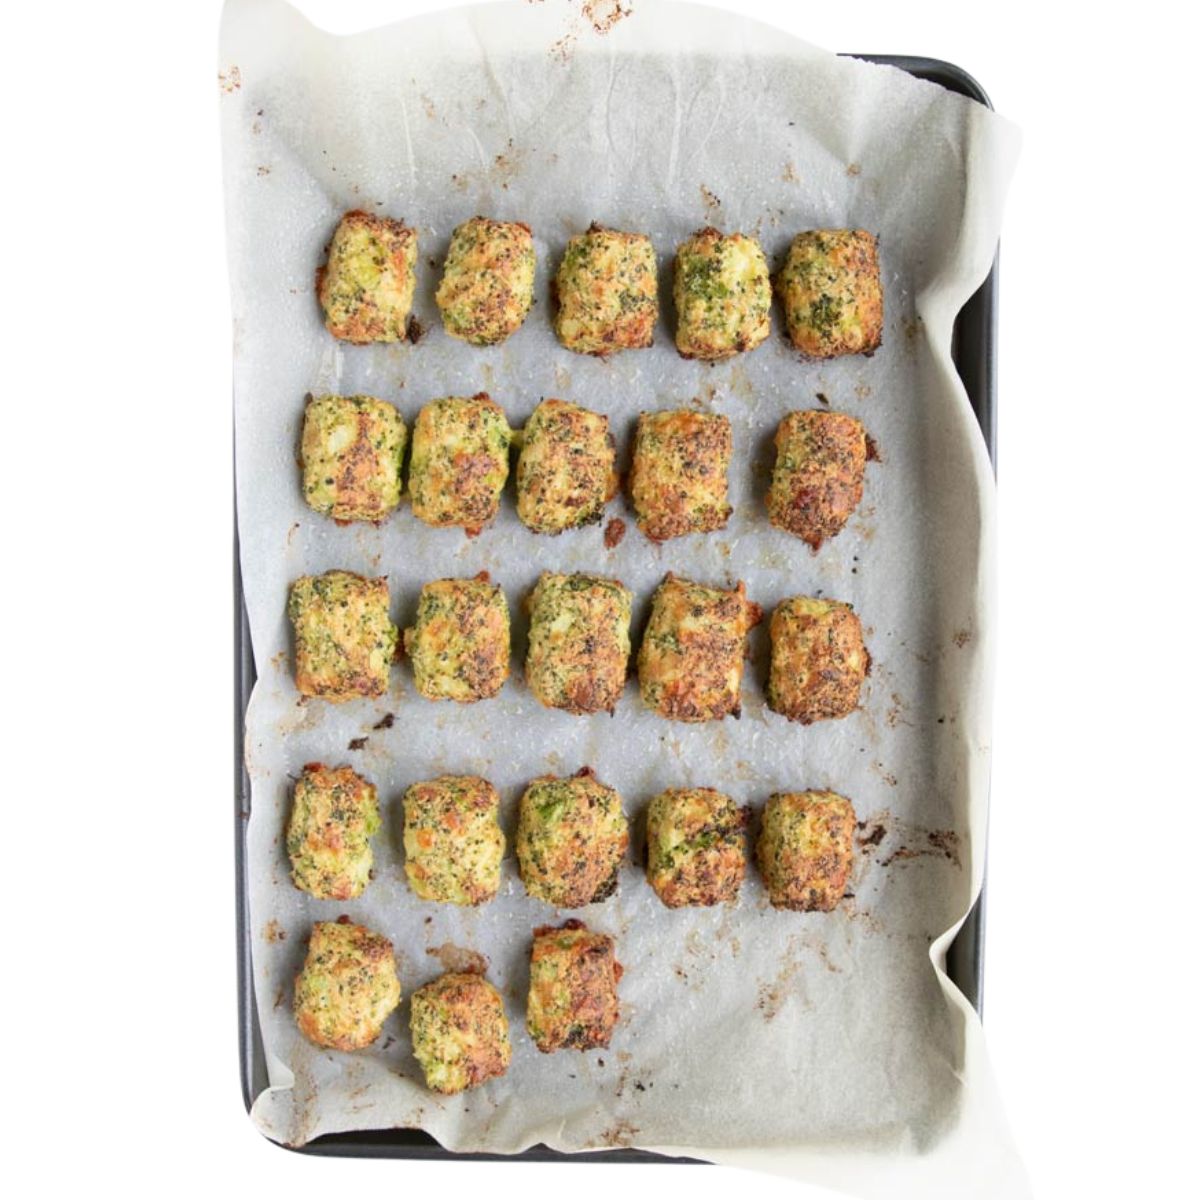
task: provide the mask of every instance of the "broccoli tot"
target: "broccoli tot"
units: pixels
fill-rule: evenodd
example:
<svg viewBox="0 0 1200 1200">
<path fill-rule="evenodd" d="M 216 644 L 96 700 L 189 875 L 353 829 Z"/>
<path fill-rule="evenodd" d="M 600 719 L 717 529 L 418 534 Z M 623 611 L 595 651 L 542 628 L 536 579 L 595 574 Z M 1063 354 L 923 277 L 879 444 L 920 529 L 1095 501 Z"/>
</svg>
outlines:
<svg viewBox="0 0 1200 1200">
<path fill-rule="evenodd" d="M 615 494 L 619 483 L 615 468 L 615 449 L 607 417 L 558 399 L 546 399 L 536 407 L 526 424 L 516 470 L 517 512 L 521 522 L 534 532 L 553 534 L 601 521 L 606 504 Z"/>
<path fill-rule="evenodd" d="M 406 426 L 394 406 L 373 397 L 329 395 L 310 399 L 306 407 L 301 446 L 304 498 L 311 508 L 342 523 L 354 521 L 379 522 L 398 506 L 401 493 L 401 466 L 407 438 Z"/>
<path fill-rule="evenodd" d="M 293 804 L 286 832 L 286 845 L 295 886 L 320 900 L 348 900 L 362 895 L 370 878 L 373 859 L 370 839 L 381 827 L 376 788 L 348 766 L 331 768 L 319 763 L 306 764 L 293 790 Z"/>
<path fill-rule="evenodd" d="M 857 354 L 871 355 L 882 343 L 883 299 L 876 238 L 864 230 L 828 229 L 803 232 L 794 238 L 778 281 L 782 294 L 787 335 L 793 346 L 808 358 L 821 359 Z"/>
<path fill-rule="evenodd" d="M 630 482 L 630 494 L 640 530 L 652 540 L 660 541 L 693 533 L 704 533 L 724 528 L 732 509 L 728 501 L 728 471 L 732 450 L 732 431 L 729 419 L 723 415 L 679 410 L 641 413 L 637 425 Z"/>
<path fill-rule="evenodd" d="M 371 1044 L 381 1032 L 384 1021 L 398 1005 L 402 995 L 390 940 L 345 918 L 335 922 L 317 922 L 313 926 L 305 961 L 294 986 L 294 1015 L 301 1033 L 316 1046 L 340 1050 L 358 1050 Z"/>
<path fill-rule="evenodd" d="M 546 926 L 534 930 L 526 1020 L 528 1030 L 539 1051 L 548 1053 L 563 1049 L 585 1050 L 608 1047 L 619 1016 L 617 985 L 623 972 L 615 956 L 615 942 L 610 936 L 589 931 L 581 922 L 571 919 L 558 928 Z"/>
<path fill-rule="evenodd" d="M 769 797 L 755 854 L 773 907 L 799 911 L 833 911 L 844 895 L 852 864 L 855 815 L 851 801 L 835 793 L 813 791 L 798 793 L 777 793 Z"/>
<path fill-rule="evenodd" d="M 452 234 L 443 276 L 435 297 L 446 330 L 452 337 L 477 346 L 490 346 L 504 341 L 521 326 L 532 304 L 536 260 L 531 230 L 523 223 L 494 221 L 477 215 L 457 227 Z"/>
<path fill-rule="evenodd" d="M 613 711 L 624 689 L 629 653 L 632 594 L 620 581 L 584 574 L 561 575 L 543 572 L 529 600 L 530 624 L 526 677 L 531 690 L 543 705 L 576 714 Z"/>
<path fill-rule="evenodd" d="M 618 793 L 595 778 L 593 771 L 586 768 L 570 778 L 547 776 L 532 781 L 520 800 L 516 847 L 521 878 L 529 896 L 560 908 L 577 908 L 609 898 L 617 889 L 620 865 L 629 844 L 628 826 Z"/>
<path fill-rule="evenodd" d="M 502 999 L 496 988 L 480 975 L 469 973 L 448 973 L 413 992 L 410 1022 L 414 1054 L 423 1070 L 427 1086 L 433 1091 L 447 1095 L 460 1093 L 506 1073 L 511 1057 L 508 1023 Z"/>
<path fill-rule="evenodd" d="M 805 726 L 819 720 L 844 718 L 857 708 L 861 687 L 871 664 L 863 639 L 860 620 L 848 604 L 837 601 L 798 596 L 780 602 L 770 620 L 771 660 L 766 698 L 770 709 Z"/>
<path fill-rule="evenodd" d="M 647 814 L 647 873 L 649 884 L 667 907 L 710 906 L 736 899 L 744 876 L 746 860 L 746 829 L 750 809 L 736 806 L 728 796 L 707 787 L 665 790 L 651 800 Z"/>
<path fill-rule="evenodd" d="M 743 582 L 730 589 L 709 587 L 669 574 L 654 593 L 650 615 L 642 640 L 638 660 L 639 687 L 645 705 L 665 718 L 687 722 L 700 722 L 740 715 L 740 691 L 748 631 L 760 620 L 759 607 L 746 599 Z"/>
<path fill-rule="evenodd" d="M 413 513 L 419 519 L 435 527 L 460 526 L 474 535 L 495 518 L 509 471 L 509 451 L 512 435 L 504 411 L 484 392 L 469 398 L 449 397 L 432 401 L 421 409 L 414 426 L 409 481 Z"/>
<path fill-rule="evenodd" d="M 816 552 L 823 542 L 839 533 L 861 500 L 868 449 L 867 437 L 861 422 L 845 413 L 816 411 L 794 411 L 781 420 L 775 439 L 777 456 L 766 504 L 771 524 L 802 538 Z"/>
<path fill-rule="evenodd" d="M 654 249 L 648 236 L 611 230 L 594 223 L 587 232 L 570 238 L 556 277 L 554 291 L 556 303 L 555 332 L 562 345 L 571 351 L 603 357 L 623 350 L 650 347 L 658 316 L 657 265 Z"/>
<path fill-rule="evenodd" d="M 412 306 L 418 248 L 416 232 L 399 221 L 354 209 L 343 216 L 329 245 L 327 262 L 317 273 L 318 298 L 324 313 L 326 327 L 335 338 L 356 344 L 405 341 Z"/>
<path fill-rule="evenodd" d="M 396 652 L 398 633 L 389 616 L 389 595 L 387 578 L 366 578 L 350 572 L 334 570 L 316 577 L 304 576 L 293 583 L 289 594 L 288 611 L 295 637 L 295 681 L 301 695 L 339 703 L 360 697 L 371 698 L 383 695 L 388 688 L 390 668 Z"/>
<path fill-rule="evenodd" d="M 504 593 L 482 573 L 474 579 L 446 579 L 425 584 L 419 599 L 415 626 L 404 632 L 404 646 L 411 661 L 418 693 L 427 699 L 471 703 L 496 696 L 509 674 L 510 636 L 509 613 Z"/>
<path fill-rule="evenodd" d="M 444 776 L 411 785 L 403 796 L 405 869 L 412 890 L 424 900 L 475 906 L 492 900 L 498 891 L 505 840 L 499 824 L 500 797 L 490 782 L 476 776 Z"/>
<path fill-rule="evenodd" d="M 769 336 L 771 317 L 771 281 L 765 256 L 757 240 L 738 233 L 726 236 L 710 226 L 699 231 L 678 247 L 675 263 L 674 296 L 677 313 L 676 346 L 681 356 L 715 362 L 758 347 Z"/>
</svg>

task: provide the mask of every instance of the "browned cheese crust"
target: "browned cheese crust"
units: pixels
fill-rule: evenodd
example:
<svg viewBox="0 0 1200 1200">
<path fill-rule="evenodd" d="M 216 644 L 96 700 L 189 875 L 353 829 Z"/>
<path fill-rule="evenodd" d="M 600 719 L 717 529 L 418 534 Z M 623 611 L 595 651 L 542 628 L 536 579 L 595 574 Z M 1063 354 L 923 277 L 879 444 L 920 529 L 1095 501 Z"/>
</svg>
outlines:
<svg viewBox="0 0 1200 1200">
<path fill-rule="evenodd" d="M 787 335 L 793 346 L 809 358 L 822 359 L 854 354 L 871 354 L 881 345 L 883 322 L 883 298 L 876 238 L 865 230 L 834 229 L 802 232 L 794 239 L 778 280 L 783 302 Z"/>
<path fill-rule="evenodd" d="M 416 231 L 391 218 L 354 210 L 343 215 L 330 243 L 326 265 L 317 272 L 317 290 L 327 329 L 335 338 L 356 344 L 405 341 L 415 285 L 417 246 Z"/>
<path fill-rule="evenodd" d="M 640 530 L 649 538 L 658 541 L 693 533 L 710 532 L 724 527 L 732 510 L 728 500 L 728 471 L 732 450 L 732 431 L 728 417 L 685 410 L 641 413 L 637 427 L 630 480 L 630 494 Z"/>
<path fill-rule="evenodd" d="M 768 706 L 775 712 L 806 725 L 820 720 L 844 718 L 855 710 L 871 660 L 863 642 L 861 623 L 849 604 L 798 595 L 780 603 L 771 617 L 770 628 L 772 651 L 767 693 Z"/>
<path fill-rule="evenodd" d="M 770 903 L 777 908 L 801 911 L 832 911 L 842 899 L 848 882 L 853 859 L 854 810 L 850 800 L 831 792 L 776 793 L 768 799 L 755 855 L 767 887 Z"/>
<path fill-rule="evenodd" d="M 766 506 L 771 524 L 798 536 L 817 551 L 823 542 L 839 533 L 861 500 L 868 449 L 867 437 L 861 421 L 844 413 L 799 410 L 786 415 L 780 423 L 775 439 L 777 457 Z"/>
<path fill-rule="evenodd" d="M 639 684 L 644 704 L 665 718 L 689 722 L 699 722 L 740 715 L 740 690 L 748 632 L 761 617 L 758 606 L 748 601 L 741 581 L 731 590 L 710 587 L 668 574 L 654 594 L 650 616 L 641 644 L 638 661 Z"/>
<path fill-rule="evenodd" d="M 563 1049 L 585 1050 L 608 1047 L 619 1016 L 617 986 L 623 970 L 615 955 L 615 942 L 610 936 L 589 931 L 581 922 L 572 920 L 557 928 L 548 925 L 534 930 L 527 1011 L 527 1029 L 538 1048 L 543 1054 Z"/>
</svg>

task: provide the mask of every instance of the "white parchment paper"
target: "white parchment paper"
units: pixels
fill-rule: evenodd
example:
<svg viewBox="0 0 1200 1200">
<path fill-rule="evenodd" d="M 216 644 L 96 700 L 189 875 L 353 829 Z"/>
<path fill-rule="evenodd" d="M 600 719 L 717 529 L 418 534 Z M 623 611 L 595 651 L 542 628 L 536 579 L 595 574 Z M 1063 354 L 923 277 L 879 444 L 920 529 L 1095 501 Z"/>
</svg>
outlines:
<svg viewBox="0 0 1200 1200">
<path fill-rule="evenodd" d="M 499 3 L 431 16 L 343 39 L 320 33 L 281 0 L 229 0 L 220 49 L 230 256 L 234 304 L 237 479 L 242 565 L 258 677 L 246 726 L 253 809 L 248 835 L 255 992 L 271 1082 L 252 1111 L 264 1133 L 294 1145 L 342 1129 L 421 1126 L 451 1149 L 513 1152 L 540 1142 L 565 1151 L 631 1145 L 768 1167 L 871 1194 L 1019 1194 L 1021 1176 L 990 1083 L 976 1017 L 940 971 L 945 949 L 981 884 L 988 776 L 992 487 L 984 445 L 950 360 L 951 321 L 989 268 L 1017 140 L 1011 127 L 984 108 L 895 70 L 844 60 L 723 12 L 670 3 Z M 622 1019 L 609 1051 L 539 1055 L 523 1029 L 530 930 L 564 915 L 526 897 L 509 860 L 498 900 L 474 911 L 417 902 L 402 877 L 399 798 L 408 783 L 443 772 L 484 774 L 502 791 L 508 834 L 524 782 L 585 765 L 618 788 L 635 823 L 653 792 L 670 785 L 715 785 L 758 809 L 773 789 L 832 788 L 853 798 L 862 826 L 851 897 L 832 915 L 773 912 L 752 870 L 736 908 L 669 912 L 656 901 L 632 855 L 615 898 L 577 915 L 619 939 Z M 426 400 L 487 389 L 519 427 L 542 396 L 565 397 L 609 414 L 624 461 L 639 410 L 691 405 L 728 414 L 734 426 L 733 514 L 726 532 L 652 546 L 617 500 L 630 532 L 607 550 L 601 526 L 546 539 L 523 529 L 508 491 L 499 521 L 475 539 L 416 523 L 406 505 L 382 527 L 339 527 L 307 510 L 295 458 L 306 392 L 371 393 L 396 403 L 410 425 Z M 615 716 L 580 718 L 541 709 L 523 684 L 524 597 L 543 568 L 609 572 L 635 590 L 635 638 L 653 588 L 667 570 L 722 584 L 741 578 L 764 610 L 793 593 L 826 594 L 855 604 L 875 662 L 858 714 L 803 730 L 765 710 L 766 629 L 754 633 L 741 721 L 692 727 L 662 721 L 642 708 L 632 681 Z M 487 570 L 505 588 L 514 616 L 514 674 L 498 699 L 465 708 L 420 700 L 402 663 L 383 701 L 300 705 L 292 682 L 286 594 L 293 577 L 337 567 L 390 577 L 395 620 L 409 625 L 423 581 Z M 670 265 L 675 244 L 707 223 L 757 234 L 776 263 L 797 230 L 860 225 L 880 234 L 886 299 L 885 345 L 874 357 L 804 364 L 777 333 L 762 349 L 715 367 L 679 359 L 671 342 Z M 353 1056 L 319 1051 L 299 1038 L 291 1019 L 291 987 L 312 921 L 347 913 L 393 939 L 406 997 L 466 949 L 482 953 L 509 1006 L 515 1052 L 507 1077 L 458 1098 L 430 1094 L 411 1055 L 405 1002 L 375 1047 Z M 548 285 L 568 236 L 594 221 L 651 234 L 660 258 L 664 313 L 654 348 L 601 362 L 563 351 L 550 331 Z M 353 206 L 401 217 L 420 231 L 416 315 L 427 332 L 416 345 L 350 348 L 324 332 L 312 277 L 339 214 Z M 775 426 L 786 410 L 828 404 L 861 417 L 880 449 L 857 517 L 818 555 L 767 525 L 763 503 Z M 359 902 L 318 903 L 291 887 L 282 836 L 292 776 L 310 760 L 351 764 L 378 784 L 385 815 L 373 882 Z M 443 334 L 432 298 L 451 228 L 475 212 L 532 224 L 539 256 L 537 303 L 525 327 L 499 348 L 467 348 Z"/>
</svg>

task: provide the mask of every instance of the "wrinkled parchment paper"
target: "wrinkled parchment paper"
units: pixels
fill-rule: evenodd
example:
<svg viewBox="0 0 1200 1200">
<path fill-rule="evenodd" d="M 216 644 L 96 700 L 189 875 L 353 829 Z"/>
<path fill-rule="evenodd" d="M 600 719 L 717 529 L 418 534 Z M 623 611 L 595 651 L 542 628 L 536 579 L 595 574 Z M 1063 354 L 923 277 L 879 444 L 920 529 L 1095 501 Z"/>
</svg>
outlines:
<svg viewBox="0 0 1200 1200">
<path fill-rule="evenodd" d="M 893 70 L 840 59 L 733 15 L 679 3 L 500 3 L 429 16 L 345 39 L 322 34 L 280 0 L 229 0 L 220 47 L 230 257 L 234 303 L 237 482 L 242 564 L 257 672 L 246 732 L 253 810 L 248 833 L 255 992 L 271 1082 L 252 1112 L 265 1134 L 295 1145 L 332 1130 L 420 1125 L 451 1149 L 513 1152 L 540 1142 L 562 1150 L 634 1145 L 771 1168 L 873 1195 L 1012 1194 L 1020 1178 L 988 1076 L 976 1017 L 938 968 L 981 882 L 988 774 L 992 486 L 984 446 L 949 356 L 952 318 L 989 269 L 1017 139 L 1009 126 L 979 106 Z M 501 790 L 508 836 L 525 781 L 590 765 L 622 793 L 639 848 L 643 805 L 664 785 L 715 785 L 759 810 L 773 789 L 833 788 L 853 798 L 862 824 L 851 897 L 832 915 L 773 912 L 752 869 L 736 908 L 669 912 L 656 901 L 632 855 L 616 898 L 575 915 L 619 939 L 622 1019 L 609 1051 L 539 1055 L 523 1029 L 531 928 L 566 916 L 526 897 L 509 859 L 499 899 L 477 911 L 420 903 L 405 887 L 399 843 L 401 794 L 408 783 L 444 772 L 484 774 Z M 499 521 L 475 539 L 416 523 L 406 505 L 382 527 L 338 527 L 304 507 L 295 459 L 306 392 L 368 393 L 396 402 L 409 425 L 429 398 L 489 390 L 519 427 L 542 396 L 569 398 L 609 414 L 625 463 L 638 411 L 691 404 L 733 420 L 732 517 L 726 532 L 651 545 L 618 500 L 629 534 L 607 550 L 600 525 L 554 538 L 533 536 L 517 522 L 510 484 Z M 612 573 L 635 590 L 635 640 L 653 588 L 667 570 L 719 584 L 741 578 L 763 610 L 798 592 L 850 600 L 861 614 L 875 664 L 858 714 L 805 730 L 765 711 L 766 627 L 754 633 L 741 720 L 693 727 L 663 721 L 642 708 L 632 680 L 614 718 L 543 711 L 523 685 L 524 597 L 545 568 Z M 422 581 L 486 570 L 505 588 L 514 617 L 514 673 L 499 699 L 464 708 L 420 700 L 402 663 L 386 699 L 337 707 L 296 701 L 284 604 L 292 578 L 336 567 L 389 576 L 397 623 L 410 624 Z M 777 334 L 758 351 L 714 367 L 679 359 L 671 340 L 670 265 L 675 244 L 705 223 L 757 234 L 775 263 L 799 229 L 859 225 L 880 234 L 886 298 L 885 345 L 874 357 L 804 364 Z M 427 1092 L 409 1047 L 407 1001 L 374 1047 L 355 1056 L 317 1051 L 295 1032 L 290 993 L 311 922 L 346 912 L 394 940 L 405 995 L 471 951 L 484 955 L 509 1007 L 515 1051 L 507 1077 L 449 1099 Z M 548 285 L 568 236 L 594 221 L 651 234 L 660 258 L 664 313 L 654 348 L 601 362 L 565 352 L 551 335 Z M 400 217 L 419 228 L 418 345 L 360 348 L 337 344 L 322 328 L 312 280 L 339 214 L 352 206 Z M 879 448 L 857 516 L 819 555 L 767 525 L 763 503 L 775 426 L 786 410 L 827 405 L 861 416 Z M 291 887 L 282 836 L 292 776 L 310 760 L 352 764 L 378 785 L 386 823 L 376 842 L 376 878 L 359 902 L 316 902 Z M 539 256 L 537 303 L 525 327 L 501 347 L 470 349 L 443 334 L 432 298 L 451 228 L 475 212 L 532 224 Z"/>
</svg>

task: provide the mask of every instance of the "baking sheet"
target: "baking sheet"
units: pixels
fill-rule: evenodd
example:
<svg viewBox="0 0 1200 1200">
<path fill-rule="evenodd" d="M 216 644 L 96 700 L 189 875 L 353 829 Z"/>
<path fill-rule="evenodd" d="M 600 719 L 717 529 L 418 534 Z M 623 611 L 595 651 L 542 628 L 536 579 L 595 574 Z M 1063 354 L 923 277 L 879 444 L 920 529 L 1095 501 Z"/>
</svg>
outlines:
<svg viewBox="0 0 1200 1200">
<path fill-rule="evenodd" d="M 234 305 L 239 534 L 258 681 L 248 716 L 250 922 L 256 934 L 255 981 L 271 1083 L 253 1108 L 263 1132 L 293 1144 L 342 1128 L 420 1125 L 452 1149 L 514 1151 L 539 1141 L 564 1151 L 626 1144 L 766 1165 L 871 1191 L 910 1172 L 925 1195 L 942 1178 L 962 1186 L 964 1165 L 1002 1187 L 1015 1168 L 982 1061 L 976 1017 L 933 967 L 979 886 L 986 805 L 990 482 L 983 444 L 948 356 L 951 320 L 989 267 L 1016 138 L 985 109 L 889 69 L 843 61 L 727 14 L 677 5 L 490 4 L 341 40 L 320 33 L 275 0 L 237 0 L 227 6 L 220 58 Z M 831 916 L 774 913 L 752 873 L 737 909 L 667 913 L 631 864 L 617 898 L 580 915 L 620 939 L 623 1020 L 610 1052 L 541 1057 L 523 1033 L 525 962 L 531 928 L 557 915 L 525 896 L 510 862 L 498 901 L 466 913 L 418 903 L 406 890 L 398 846 L 399 798 L 408 782 L 444 771 L 485 773 L 503 793 L 509 833 L 520 787 L 533 776 L 587 764 L 621 791 L 632 816 L 663 785 L 717 785 L 757 807 L 776 788 L 831 787 L 853 797 L 863 824 L 853 900 Z M 306 391 L 370 392 L 396 402 L 410 423 L 426 399 L 489 389 L 519 425 L 542 395 L 558 395 L 608 412 L 623 452 L 639 409 L 692 404 L 728 414 L 734 423 L 733 517 L 726 533 L 653 546 L 634 529 L 607 551 L 600 526 L 547 540 L 522 529 L 508 493 L 499 522 L 476 539 L 420 526 L 405 508 L 381 529 L 336 528 L 303 507 L 294 458 Z M 519 678 L 525 626 L 518 604 L 542 568 L 601 570 L 621 577 L 636 593 L 635 624 L 666 569 L 721 583 L 740 577 L 763 608 L 800 591 L 851 600 L 862 614 L 876 664 L 858 715 L 803 731 L 764 711 L 765 631 L 757 631 L 740 722 L 684 728 L 645 713 L 631 684 L 615 717 L 577 718 L 540 709 Z M 667 296 L 673 245 L 705 222 L 758 233 L 773 258 L 799 228 L 859 224 L 881 233 L 887 311 L 884 349 L 872 359 L 803 365 L 778 337 L 751 355 L 713 367 L 678 359 L 664 318 L 655 348 L 602 363 L 562 351 L 549 330 L 547 284 L 567 236 L 595 220 L 652 234 Z M 390 576 L 396 619 L 407 625 L 422 581 L 486 569 L 505 587 L 514 615 L 514 676 L 499 700 L 452 710 L 417 699 L 402 666 L 387 700 L 340 707 L 296 704 L 284 603 L 291 578 L 334 566 Z M 484 952 L 513 1017 L 514 1057 L 508 1076 L 462 1098 L 437 1098 L 422 1087 L 401 1010 L 375 1049 L 352 1057 L 319 1052 L 295 1035 L 289 989 L 310 923 L 346 911 L 394 940 L 406 995 L 466 949 Z M 339 212 L 355 205 L 405 218 L 421 232 L 417 315 L 429 333 L 414 347 L 344 348 L 324 334 L 311 277 Z M 882 450 L 857 517 L 819 556 L 767 526 L 761 504 L 775 423 L 788 408 L 819 406 L 821 398 L 862 418 Z M 386 825 L 376 844 L 377 877 L 361 901 L 323 905 L 291 888 L 281 838 L 291 772 L 312 759 L 351 763 L 379 785 Z M 466 349 L 441 333 L 431 295 L 451 228 L 476 211 L 532 223 L 539 251 L 539 301 L 525 328 L 501 348 Z"/>
</svg>

